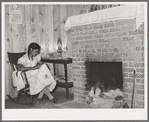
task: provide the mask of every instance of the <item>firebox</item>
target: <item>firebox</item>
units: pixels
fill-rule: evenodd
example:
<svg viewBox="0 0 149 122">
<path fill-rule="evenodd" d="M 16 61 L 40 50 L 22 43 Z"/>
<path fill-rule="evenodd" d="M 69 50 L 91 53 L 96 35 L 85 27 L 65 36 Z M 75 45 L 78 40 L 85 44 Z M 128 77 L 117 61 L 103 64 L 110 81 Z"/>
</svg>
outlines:
<svg viewBox="0 0 149 122">
<path fill-rule="evenodd" d="M 87 61 L 86 63 L 85 61 L 86 68 L 86 72 L 87 84 L 92 87 L 95 86 L 93 87 L 98 87 L 104 92 L 108 92 L 109 90 L 113 90 L 118 88 L 119 89 L 122 91 L 123 91 L 123 79 L 122 66 L 122 62 L 107 62 L 91 61 Z"/>
</svg>

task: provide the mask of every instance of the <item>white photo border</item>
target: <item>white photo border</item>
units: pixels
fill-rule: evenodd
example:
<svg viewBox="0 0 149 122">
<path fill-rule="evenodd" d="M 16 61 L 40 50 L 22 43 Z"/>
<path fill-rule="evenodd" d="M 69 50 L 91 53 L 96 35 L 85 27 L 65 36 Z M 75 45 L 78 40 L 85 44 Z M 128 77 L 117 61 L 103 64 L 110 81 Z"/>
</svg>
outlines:
<svg viewBox="0 0 149 122">
<path fill-rule="evenodd" d="M 145 6 L 144 11 L 145 19 L 144 25 L 145 29 L 144 34 L 145 56 L 144 54 L 145 63 L 145 67 L 144 65 L 145 71 L 145 83 L 144 87 L 145 91 L 144 95 L 145 99 L 145 107 L 142 109 L 115 109 L 66 109 L 5 109 L 5 62 L 4 64 L 5 56 L 5 17 L 5 5 L 8 4 L 54 4 L 52 5 L 59 4 L 101 4 L 99 3 L 105 4 L 109 4 L 109 2 L 91 2 L 93 3 L 87 2 L 61 2 L 38 2 L 12 2 L 2 2 L 2 16 L 1 20 L 2 30 L 2 83 L 2 120 L 12 121 L 13 120 L 61 120 L 147 120 L 148 116 L 147 110 L 148 108 L 148 103 L 147 98 L 148 100 L 148 94 L 147 90 L 148 86 L 147 80 L 148 74 L 148 62 L 147 64 L 148 51 L 147 34 L 148 36 L 147 27 L 148 27 L 147 20 L 147 2 L 140 2 L 139 4 L 143 3 Z M 136 2 L 110 2 L 110 4 L 132 4 L 136 4 Z"/>
</svg>

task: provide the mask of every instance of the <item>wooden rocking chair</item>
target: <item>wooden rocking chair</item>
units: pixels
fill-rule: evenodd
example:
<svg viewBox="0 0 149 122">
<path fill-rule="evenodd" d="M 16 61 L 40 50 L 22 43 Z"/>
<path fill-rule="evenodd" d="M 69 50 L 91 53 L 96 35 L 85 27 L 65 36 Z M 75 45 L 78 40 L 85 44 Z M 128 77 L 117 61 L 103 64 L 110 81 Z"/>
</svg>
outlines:
<svg viewBox="0 0 149 122">
<path fill-rule="evenodd" d="M 17 95 L 17 99 L 16 100 L 9 95 L 7 95 L 9 99 L 16 103 L 27 105 L 32 105 L 33 103 L 33 96 L 31 95 L 30 94 L 28 81 L 26 76 L 26 72 L 24 71 L 22 71 L 21 74 L 23 80 L 25 84 L 25 88 L 22 89 L 18 91 Z M 12 69 L 12 71 L 17 71 L 17 67 L 16 67 L 18 59 L 23 56 L 26 52 L 17 53 L 13 53 L 7 52 L 9 61 L 10 63 L 10 65 Z M 28 103 L 25 102 L 23 103 L 19 101 L 21 96 L 30 96 L 30 102 Z M 18 88 L 14 86 L 13 86 L 14 89 Z"/>
</svg>

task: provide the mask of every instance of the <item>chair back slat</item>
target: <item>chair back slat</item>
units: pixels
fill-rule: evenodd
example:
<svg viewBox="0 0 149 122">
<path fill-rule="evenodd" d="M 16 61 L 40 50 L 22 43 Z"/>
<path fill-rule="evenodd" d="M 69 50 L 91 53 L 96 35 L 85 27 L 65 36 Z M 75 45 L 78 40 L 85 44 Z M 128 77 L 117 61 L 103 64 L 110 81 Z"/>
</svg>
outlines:
<svg viewBox="0 0 149 122">
<path fill-rule="evenodd" d="M 13 64 L 12 64 L 14 68 L 14 71 L 17 71 L 17 66 Z"/>
<path fill-rule="evenodd" d="M 14 66 L 16 66 L 10 63 L 10 65 L 13 71 L 16 71 Z"/>
<path fill-rule="evenodd" d="M 13 71 L 17 70 L 16 67 L 17 63 L 19 58 L 26 54 L 26 52 L 16 53 L 7 52 L 9 61 L 12 69 Z"/>
</svg>

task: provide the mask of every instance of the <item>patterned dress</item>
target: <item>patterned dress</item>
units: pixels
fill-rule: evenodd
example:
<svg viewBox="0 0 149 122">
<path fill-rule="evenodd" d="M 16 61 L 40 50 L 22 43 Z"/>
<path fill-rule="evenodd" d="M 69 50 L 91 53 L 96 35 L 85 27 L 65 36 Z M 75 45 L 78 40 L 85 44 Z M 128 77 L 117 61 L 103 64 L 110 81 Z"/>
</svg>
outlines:
<svg viewBox="0 0 149 122">
<path fill-rule="evenodd" d="M 54 87 L 55 89 L 56 83 L 56 82 L 53 77 L 47 66 L 44 64 L 38 69 L 34 70 L 30 70 L 26 72 L 26 73 L 28 80 L 28 81 L 30 85 L 30 93 L 31 95 L 35 95 L 39 93 L 41 90 L 47 86 L 48 86 L 49 91 L 53 91 Z M 33 60 L 29 60 L 28 55 L 29 54 L 27 54 L 23 55 L 18 61 L 18 64 L 22 64 L 25 67 L 32 67 L 36 66 L 39 61 L 41 60 L 41 56 L 39 55 L 38 55 L 35 57 L 33 57 Z"/>
</svg>

